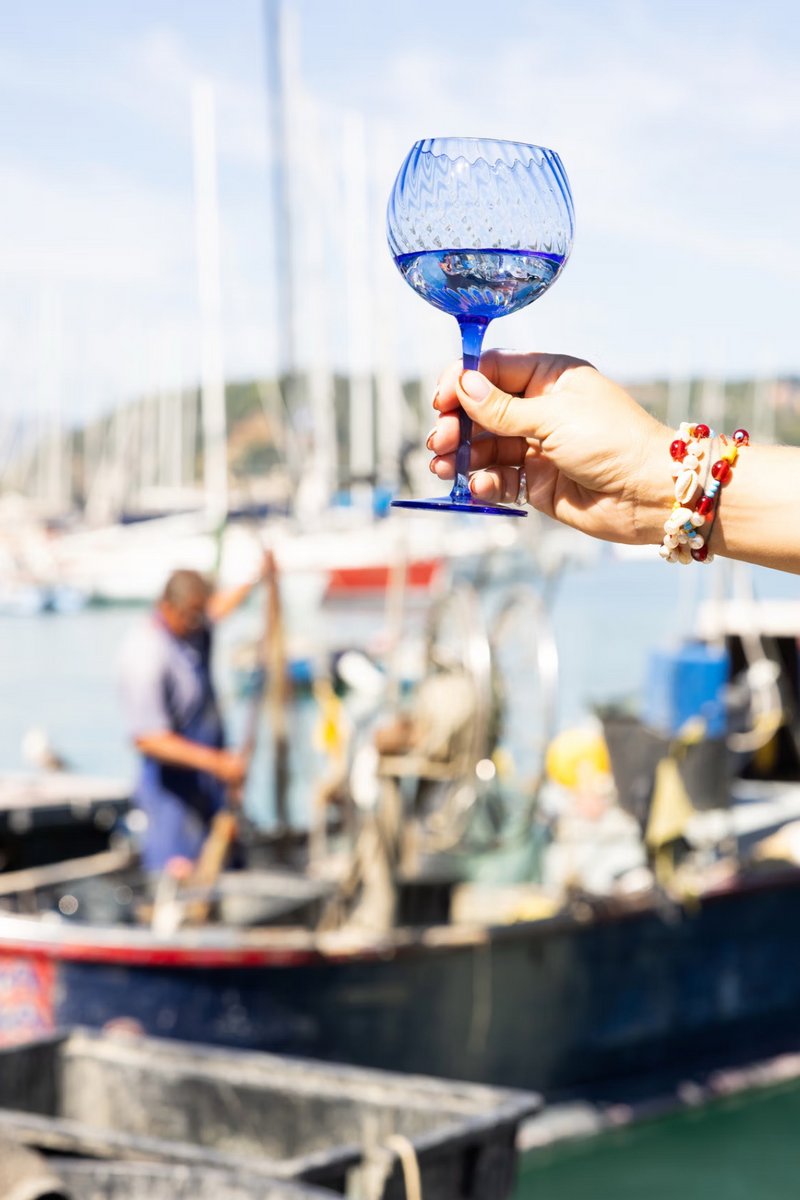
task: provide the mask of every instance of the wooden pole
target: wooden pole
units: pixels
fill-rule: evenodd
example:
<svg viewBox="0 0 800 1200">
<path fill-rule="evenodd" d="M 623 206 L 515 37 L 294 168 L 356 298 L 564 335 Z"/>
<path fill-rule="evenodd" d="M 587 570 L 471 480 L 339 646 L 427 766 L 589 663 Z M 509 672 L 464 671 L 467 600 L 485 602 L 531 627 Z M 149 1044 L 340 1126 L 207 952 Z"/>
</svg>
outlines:
<svg viewBox="0 0 800 1200">
<path fill-rule="evenodd" d="M 10 872 L 0 873 L 0 895 L 9 895 L 19 892 L 32 891 L 41 887 L 54 886 L 118 871 L 132 864 L 133 856 L 127 846 L 119 849 L 109 850 L 92 855 L 43 866 L 28 868 Z"/>
<path fill-rule="evenodd" d="M 275 809 L 278 833 L 287 833 L 290 826 L 288 806 L 289 768 L 289 729 L 288 714 L 289 696 L 285 631 L 282 614 L 278 571 L 273 559 L 273 567 L 266 580 L 267 651 L 266 660 L 268 679 L 267 709 L 270 715 L 273 734 Z"/>
</svg>

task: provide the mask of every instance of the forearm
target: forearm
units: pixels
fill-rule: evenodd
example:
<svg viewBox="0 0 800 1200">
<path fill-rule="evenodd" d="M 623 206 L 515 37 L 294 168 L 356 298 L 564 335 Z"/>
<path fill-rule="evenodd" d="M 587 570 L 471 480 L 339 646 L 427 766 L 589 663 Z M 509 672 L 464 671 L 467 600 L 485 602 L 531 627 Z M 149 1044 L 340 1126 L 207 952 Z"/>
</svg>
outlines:
<svg viewBox="0 0 800 1200">
<path fill-rule="evenodd" d="M 217 749 L 199 744 L 171 731 L 159 731 L 136 738 L 135 743 L 140 752 L 147 756 L 165 764 L 199 770 L 214 774 L 219 770 L 221 752 Z"/>
<path fill-rule="evenodd" d="M 245 600 L 254 586 L 256 581 L 219 591 L 217 591 L 209 598 L 206 608 L 207 617 L 212 623 L 223 619 L 238 608 L 241 603 Z"/>
<path fill-rule="evenodd" d="M 711 545 L 713 553 L 800 575 L 800 447 L 750 445 L 739 452 L 730 481 L 722 489 Z"/>
<path fill-rule="evenodd" d="M 716 521 L 708 544 L 713 554 L 789 572 L 800 574 L 800 447 L 749 445 L 740 451 L 729 481 L 720 489 Z M 641 542 L 656 544 L 662 542 L 665 524 L 674 500 L 673 480 L 668 471 L 669 459 L 668 446 L 675 433 L 665 429 L 653 449 L 640 489 L 636 520 Z M 709 525 L 700 531 L 706 537 Z"/>
</svg>

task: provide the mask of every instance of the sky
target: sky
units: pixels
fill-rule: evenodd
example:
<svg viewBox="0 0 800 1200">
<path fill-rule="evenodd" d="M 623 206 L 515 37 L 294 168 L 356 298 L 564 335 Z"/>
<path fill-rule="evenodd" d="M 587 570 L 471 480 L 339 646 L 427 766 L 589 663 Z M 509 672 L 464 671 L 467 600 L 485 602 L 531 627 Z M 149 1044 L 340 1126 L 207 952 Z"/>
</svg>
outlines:
<svg viewBox="0 0 800 1200">
<path fill-rule="evenodd" d="M 295 265 L 300 358 L 339 367 L 391 361 L 402 376 L 433 375 L 455 351 L 454 323 L 413 295 L 393 269 L 383 244 L 382 210 L 395 168 L 416 138 L 453 133 L 530 141 L 558 149 L 571 180 L 578 222 L 574 250 L 561 279 L 536 305 L 491 327 L 487 343 L 571 352 L 622 380 L 704 373 L 728 378 L 800 371 L 800 8 L 774 0 L 695 3 L 597 0 L 405 0 L 397 6 L 366 0 L 286 0 L 296 43 L 292 76 L 295 100 L 316 138 L 295 151 L 300 163 L 313 156 L 317 191 L 296 180 Z M 209 80 L 216 96 L 224 362 L 230 379 L 274 371 L 278 357 L 264 6 L 259 0 L 0 0 L 0 412 L 57 403 L 74 419 L 147 387 L 189 382 L 197 376 L 199 337 L 193 195 L 191 95 L 194 82 Z M 368 176 L 368 232 L 352 260 L 340 215 L 348 183 L 347 132 L 363 133 Z M 312 276 L 326 294 L 314 300 Z"/>
</svg>

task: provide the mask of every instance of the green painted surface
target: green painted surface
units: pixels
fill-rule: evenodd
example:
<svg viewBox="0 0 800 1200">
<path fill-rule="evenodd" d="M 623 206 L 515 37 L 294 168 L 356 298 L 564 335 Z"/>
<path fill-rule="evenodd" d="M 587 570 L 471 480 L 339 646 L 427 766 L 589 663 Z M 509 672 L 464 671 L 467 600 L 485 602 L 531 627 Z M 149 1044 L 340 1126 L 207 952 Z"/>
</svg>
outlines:
<svg viewBox="0 0 800 1200">
<path fill-rule="evenodd" d="M 759 1091 L 665 1119 L 524 1156 L 513 1200 L 791 1200 L 800 1198 L 800 1081 L 780 1087 Z"/>
</svg>

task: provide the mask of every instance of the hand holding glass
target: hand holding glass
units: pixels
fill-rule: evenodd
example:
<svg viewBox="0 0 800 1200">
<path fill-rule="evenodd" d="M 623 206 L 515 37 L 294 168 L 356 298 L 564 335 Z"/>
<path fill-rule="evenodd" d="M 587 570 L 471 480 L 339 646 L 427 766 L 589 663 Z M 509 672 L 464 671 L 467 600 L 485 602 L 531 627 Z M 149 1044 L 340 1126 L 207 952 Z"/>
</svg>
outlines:
<svg viewBox="0 0 800 1200">
<path fill-rule="evenodd" d="M 536 300 L 558 277 L 571 251 L 575 216 L 569 184 L 558 154 L 545 148 L 510 142 L 460 138 L 446 138 L 417 141 L 402 165 L 390 196 L 387 214 L 387 237 L 396 265 L 407 282 L 432 305 L 455 316 L 461 329 L 464 369 L 478 370 L 484 333 L 491 319 L 519 310 Z M 473 499 L 469 485 L 472 422 L 464 411 L 459 409 L 460 435 L 454 486 L 448 498 L 393 501 L 395 507 L 432 508 L 516 516 L 526 515 L 523 509 L 483 504 Z"/>
</svg>

